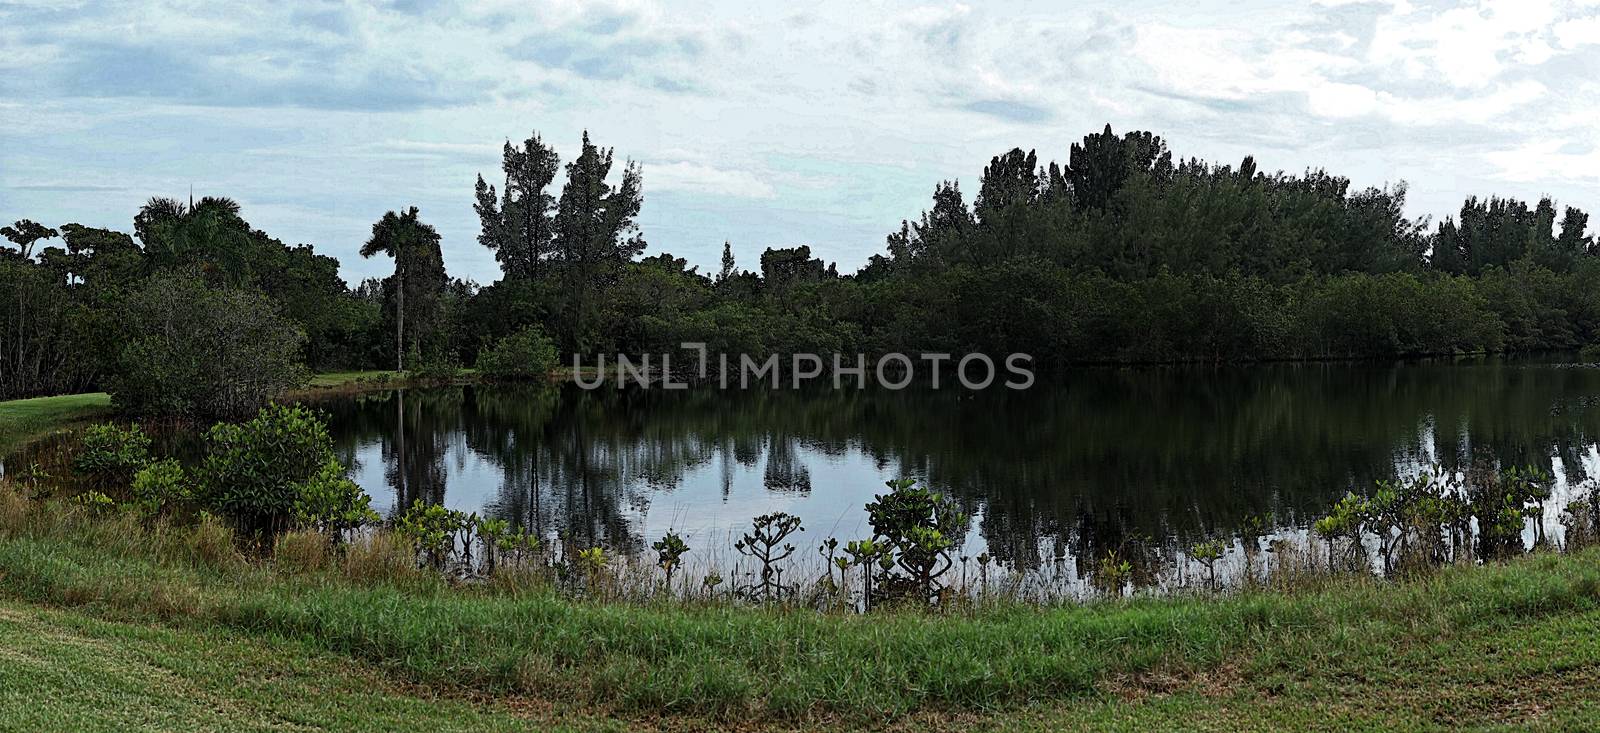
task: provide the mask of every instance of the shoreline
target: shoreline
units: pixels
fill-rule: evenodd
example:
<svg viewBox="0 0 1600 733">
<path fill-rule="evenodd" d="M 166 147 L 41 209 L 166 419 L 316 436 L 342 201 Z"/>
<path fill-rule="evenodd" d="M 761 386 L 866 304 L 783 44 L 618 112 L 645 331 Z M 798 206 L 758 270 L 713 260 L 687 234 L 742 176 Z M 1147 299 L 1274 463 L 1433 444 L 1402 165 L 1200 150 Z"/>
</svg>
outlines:
<svg viewBox="0 0 1600 733">
<path fill-rule="evenodd" d="M 280 543 L 277 554 L 248 558 L 231 549 L 231 540 L 159 520 L 153 526 L 129 514 L 92 515 L 64 503 L 0 501 L 0 627 L 65 629 L 99 638 L 160 638 L 169 655 L 199 654 L 217 645 L 248 660 L 263 654 L 315 670 L 309 684 L 343 689 L 362 680 L 390 705 L 414 706 L 414 719 L 442 718 L 450 729 L 489 714 L 542 727 L 685 729 L 935 730 L 979 725 L 1020 730 L 1133 726 L 1232 728 L 1450 727 L 1496 723 L 1516 727 L 1581 726 L 1600 719 L 1589 684 L 1600 665 L 1600 550 L 1567 555 L 1537 554 L 1475 567 L 1449 567 L 1396 582 L 1342 573 L 1249 592 L 1111 600 L 1046 609 L 1006 603 L 948 612 L 896 607 L 856 615 L 799 608 L 567 599 L 528 579 L 462 586 L 396 566 L 383 570 L 358 548 L 310 564 Z M 66 721 L 97 714 L 92 699 L 63 694 L 59 675 L 29 678 Z M 15 658 L 51 635 L 0 634 L 0 658 Z M 245 662 L 233 673 L 272 684 L 274 665 Z M 383 727 L 386 713 L 375 712 L 347 727 Z M 0 726 L 28 718 L 29 708 L 0 713 Z M 71 665 L 71 655 L 40 655 L 40 664 Z"/>
</svg>

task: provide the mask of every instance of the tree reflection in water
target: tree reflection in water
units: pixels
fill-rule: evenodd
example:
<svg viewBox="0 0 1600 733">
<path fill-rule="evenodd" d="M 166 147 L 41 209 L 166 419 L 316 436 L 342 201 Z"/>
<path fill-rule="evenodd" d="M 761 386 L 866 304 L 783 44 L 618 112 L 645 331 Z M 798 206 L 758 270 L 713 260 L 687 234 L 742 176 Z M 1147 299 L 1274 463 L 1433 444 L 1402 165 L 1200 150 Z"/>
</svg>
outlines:
<svg viewBox="0 0 1600 733">
<path fill-rule="evenodd" d="M 812 545 L 831 534 L 845 540 L 862 527 L 863 507 L 890 477 L 916 477 L 955 497 L 976 522 L 965 553 L 987 551 L 1009 566 L 1031 570 L 1065 557 L 1093 558 L 1136 537 L 1181 545 L 1209 533 L 1229 534 L 1246 514 L 1269 514 L 1278 526 L 1303 525 L 1345 492 L 1437 462 L 1452 469 L 1477 461 L 1540 466 L 1573 483 L 1600 469 L 1600 370 L 1528 361 L 1472 360 L 1453 363 L 1280 365 L 1232 368 L 1092 369 L 1043 380 L 1028 392 L 943 390 L 671 391 L 488 386 L 411 389 L 323 402 L 342 452 L 364 465 L 356 474 L 380 505 L 402 506 L 417 498 L 483 512 L 578 543 L 636 553 L 669 525 L 709 546 L 757 514 L 779 509 L 805 517 Z"/>
</svg>

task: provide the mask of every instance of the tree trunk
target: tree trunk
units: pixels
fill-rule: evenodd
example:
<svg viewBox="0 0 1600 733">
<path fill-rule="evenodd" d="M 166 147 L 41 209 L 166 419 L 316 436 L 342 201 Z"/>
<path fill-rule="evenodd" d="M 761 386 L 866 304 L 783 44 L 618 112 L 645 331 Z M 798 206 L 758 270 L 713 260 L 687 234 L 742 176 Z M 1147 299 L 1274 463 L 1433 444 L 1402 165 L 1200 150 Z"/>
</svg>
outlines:
<svg viewBox="0 0 1600 733">
<path fill-rule="evenodd" d="M 399 267 L 397 258 L 396 280 L 397 312 L 397 328 L 396 332 L 397 348 L 397 372 L 404 372 L 404 342 L 403 338 L 405 309 L 404 284 L 403 274 Z"/>
</svg>

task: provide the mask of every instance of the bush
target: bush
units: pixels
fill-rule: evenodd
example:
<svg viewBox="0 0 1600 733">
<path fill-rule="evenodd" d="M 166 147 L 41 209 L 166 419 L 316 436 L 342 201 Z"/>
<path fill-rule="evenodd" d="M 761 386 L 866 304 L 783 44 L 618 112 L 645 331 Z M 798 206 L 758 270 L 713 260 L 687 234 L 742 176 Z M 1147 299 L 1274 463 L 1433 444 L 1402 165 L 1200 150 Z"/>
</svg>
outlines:
<svg viewBox="0 0 1600 733">
<path fill-rule="evenodd" d="M 117 408 L 138 415 L 185 416 L 230 419 L 250 414 L 281 393 L 305 382 L 306 372 L 299 362 L 304 333 L 281 315 L 267 296 L 251 291 L 208 288 L 197 273 L 176 273 L 153 276 L 127 303 L 124 329 L 128 338 L 117 359 L 116 371 L 107 387 Z"/>
<path fill-rule="evenodd" d="M 84 431 L 81 443 L 81 450 L 74 460 L 74 468 L 79 472 L 88 476 L 101 485 L 126 484 L 135 474 L 149 463 L 151 440 L 138 426 L 132 425 L 125 427 L 108 423 L 91 426 Z"/>
<path fill-rule="evenodd" d="M 287 528 L 301 506 L 306 487 L 324 478 L 330 462 L 336 462 L 327 428 L 315 413 L 305 407 L 273 405 L 262 410 L 253 420 L 240 424 L 222 423 L 213 427 L 206 437 L 208 453 L 200 470 L 199 487 L 201 499 L 206 505 L 237 521 L 245 531 L 276 531 Z"/>
<path fill-rule="evenodd" d="M 425 358 L 413 350 L 407 362 L 412 367 L 405 372 L 408 378 L 417 382 L 441 384 L 448 383 L 460 375 L 461 367 L 459 360 L 452 355 L 441 352 L 432 352 Z"/>
<path fill-rule="evenodd" d="M 479 352 L 476 366 L 480 373 L 493 379 L 545 379 L 557 365 L 557 351 L 553 342 L 536 326 L 530 326 L 514 334 L 500 339 L 492 346 Z"/>
<path fill-rule="evenodd" d="M 295 506 L 295 517 L 300 526 L 320 532 L 330 543 L 339 544 L 347 533 L 365 525 L 377 523 L 381 519 L 370 507 L 371 498 L 355 483 L 346 476 L 344 468 L 337 460 L 329 459 L 317 474 L 300 486 L 300 494 Z"/>
<path fill-rule="evenodd" d="M 866 505 L 874 535 L 872 541 L 884 547 L 885 570 L 874 583 L 888 598 L 919 592 L 926 601 L 935 601 L 943 587 L 940 577 L 954 565 L 951 553 L 964 542 L 968 529 L 968 518 L 953 501 L 924 487 L 916 487 L 913 478 L 886 482 L 889 493 L 875 496 L 875 500 Z"/>
<path fill-rule="evenodd" d="M 147 465 L 134 476 L 131 486 L 132 497 L 141 511 L 147 514 L 159 514 L 174 504 L 187 503 L 193 498 L 187 475 L 178 460 L 164 459 Z"/>
</svg>

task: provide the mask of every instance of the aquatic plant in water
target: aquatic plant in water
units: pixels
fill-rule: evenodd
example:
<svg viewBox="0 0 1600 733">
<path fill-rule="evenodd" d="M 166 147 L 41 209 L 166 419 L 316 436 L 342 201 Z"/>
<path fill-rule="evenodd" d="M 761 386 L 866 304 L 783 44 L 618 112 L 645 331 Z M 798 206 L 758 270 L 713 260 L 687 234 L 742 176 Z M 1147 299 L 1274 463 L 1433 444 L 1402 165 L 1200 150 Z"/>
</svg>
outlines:
<svg viewBox="0 0 1600 733">
<path fill-rule="evenodd" d="M 888 599 L 919 593 L 924 602 L 936 602 L 944 588 L 943 577 L 954 565 L 952 551 L 963 543 L 968 529 L 968 518 L 953 501 L 924 487 L 917 487 L 911 478 L 886 482 L 889 492 L 875 497 L 866 507 L 874 534 L 872 540 L 882 546 L 880 565 L 883 569 L 875 584 L 880 595 Z"/>
<path fill-rule="evenodd" d="M 744 535 L 735 545 L 736 551 L 753 559 L 760 565 L 759 580 L 740 589 L 747 596 L 765 603 L 781 600 L 796 589 L 795 584 L 785 585 L 782 581 L 782 569 L 779 563 L 793 554 L 795 547 L 785 541 L 791 534 L 803 530 L 801 518 L 784 512 L 761 515 L 752 521 L 752 530 Z"/>
<path fill-rule="evenodd" d="M 657 553 L 657 565 L 666 572 L 665 587 L 670 593 L 672 585 L 672 579 L 674 572 L 681 564 L 681 559 L 690 549 L 679 534 L 670 530 L 660 539 L 651 546 Z"/>
</svg>

